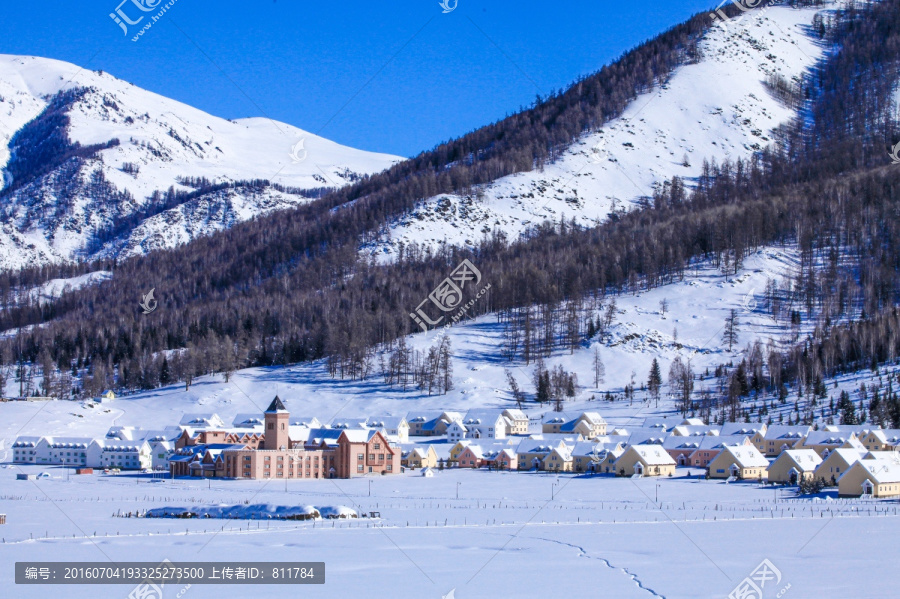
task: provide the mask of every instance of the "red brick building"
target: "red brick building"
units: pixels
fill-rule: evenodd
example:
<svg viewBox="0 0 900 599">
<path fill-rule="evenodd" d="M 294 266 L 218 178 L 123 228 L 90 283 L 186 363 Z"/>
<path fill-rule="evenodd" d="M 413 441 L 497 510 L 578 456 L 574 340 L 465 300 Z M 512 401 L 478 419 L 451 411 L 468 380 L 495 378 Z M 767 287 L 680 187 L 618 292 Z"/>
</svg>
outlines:
<svg viewBox="0 0 900 599">
<path fill-rule="evenodd" d="M 277 396 L 264 414 L 264 434 L 227 431 L 202 431 L 193 436 L 187 431 L 177 440 L 177 452 L 170 460 L 170 471 L 173 476 L 201 476 L 246 479 L 270 479 L 348 478 L 371 474 L 394 474 L 400 472 L 400 447 L 391 447 L 386 437 L 380 431 L 372 429 L 344 430 L 316 429 L 305 442 L 290 440 L 289 412 Z"/>
</svg>

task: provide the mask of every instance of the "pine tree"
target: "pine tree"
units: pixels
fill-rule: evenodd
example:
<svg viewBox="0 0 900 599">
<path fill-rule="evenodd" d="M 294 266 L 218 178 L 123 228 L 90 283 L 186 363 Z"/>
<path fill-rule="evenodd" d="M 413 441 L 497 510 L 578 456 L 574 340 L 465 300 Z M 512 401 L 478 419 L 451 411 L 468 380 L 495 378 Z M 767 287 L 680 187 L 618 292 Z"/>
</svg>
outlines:
<svg viewBox="0 0 900 599">
<path fill-rule="evenodd" d="M 658 360 L 654 357 L 650 370 L 647 387 L 650 394 L 656 401 L 656 405 L 658 406 L 658 402 L 662 380 L 660 368 Z"/>
</svg>

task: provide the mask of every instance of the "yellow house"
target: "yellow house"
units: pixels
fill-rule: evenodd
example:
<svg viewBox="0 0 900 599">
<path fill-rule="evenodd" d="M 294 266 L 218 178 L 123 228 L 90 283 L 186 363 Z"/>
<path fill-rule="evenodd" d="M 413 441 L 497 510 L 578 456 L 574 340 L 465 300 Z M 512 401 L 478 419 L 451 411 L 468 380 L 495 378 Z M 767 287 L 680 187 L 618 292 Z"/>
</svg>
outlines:
<svg viewBox="0 0 900 599">
<path fill-rule="evenodd" d="M 756 480 L 768 478 L 769 461 L 756 447 L 750 444 L 743 445 L 726 445 L 709 465 L 709 478 L 728 478 L 733 477 L 743 480 Z"/>
<path fill-rule="evenodd" d="M 762 453 L 768 457 L 774 457 L 779 455 L 783 451 L 797 447 L 810 432 L 811 428 L 808 426 L 797 426 L 774 425 L 766 427 L 765 432 L 761 430 L 755 432 L 751 440 L 753 444 Z"/>
<path fill-rule="evenodd" d="M 900 441 L 900 431 L 893 429 L 883 430 L 885 429 L 874 429 L 872 430 L 864 430 L 859 433 L 858 438 L 865 448 L 870 451 L 884 451 L 893 449 Z"/>
<path fill-rule="evenodd" d="M 824 459 L 833 451 L 842 447 L 853 447 L 854 443 L 858 442 L 856 435 L 852 432 L 848 434 L 825 431 L 811 431 L 803 440 L 801 444 L 794 446 L 798 449 L 811 449 Z"/>
<path fill-rule="evenodd" d="M 115 393 L 111 390 L 106 391 L 100 395 L 100 399 L 103 400 L 114 400 L 116 397 Z"/>
<path fill-rule="evenodd" d="M 472 440 L 460 440 L 452 447 L 449 453 L 449 461 L 452 463 L 456 463 L 458 460 L 459 454 L 467 447 L 472 444 Z"/>
<path fill-rule="evenodd" d="M 615 463 L 616 473 L 621 476 L 669 476 L 674 475 L 676 464 L 674 460 L 661 445 L 651 445 L 633 445 L 627 448 Z"/>
<path fill-rule="evenodd" d="M 568 447 L 563 446 L 553 448 L 543 460 L 543 470 L 555 472 L 571 472 L 573 469 L 573 463 L 572 454 Z"/>
<path fill-rule="evenodd" d="M 831 452 L 827 456 L 814 472 L 814 478 L 823 480 L 828 485 L 835 486 L 842 475 L 846 473 L 854 463 L 860 460 L 862 456 L 861 452 L 855 449 L 845 448 L 838 448 Z"/>
<path fill-rule="evenodd" d="M 811 479 L 816 469 L 822 462 L 821 457 L 812 449 L 784 450 L 779 456 L 768 468 L 768 481 L 794 484 L 798 483 L 802 479 Z"/>
<path fill-rule="evenodd" d="M 432 446 L 429 445 L 425 446 L 418 446 L 409 448 L 401 454 L 401 465 L 412 469 L 425 468 L 425 467 L 436 468 L 438 461 L 438 455 Z"/>
<path fill-rule="evenodd" d="M 850 468 L 838 481 L 839 497 L 858 497 L 863 495 L 875 497 L 900 497 L 900 465 L 892 460 L 878 459 L 856 461 Z"/>
<path fill-rule="evenodd" d="M 567 454 L 571 457 L 571 452 L 565 442 L 540 439 L 525 439 L 520 442 L 516 448 L 517 461 L 519 470 L 541 470 L 545 468 L 545 460 L 555 450 L 558 454 L 557 461 L 559 461 L 559 457 Z"/>
</svg>

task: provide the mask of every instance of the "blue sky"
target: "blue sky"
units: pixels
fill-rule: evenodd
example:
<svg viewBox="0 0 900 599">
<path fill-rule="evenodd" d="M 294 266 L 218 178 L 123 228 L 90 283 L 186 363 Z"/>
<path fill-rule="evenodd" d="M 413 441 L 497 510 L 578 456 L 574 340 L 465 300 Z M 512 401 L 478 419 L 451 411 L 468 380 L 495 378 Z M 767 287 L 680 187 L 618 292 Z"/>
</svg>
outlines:
<svg viewBox="0 0 900 599">
<path fill-rule="evenodd" d="M 606 64 L 628 49 L 692 15 L 719 4 L 708 0 L 670 0 L 565 2 L 460 0 L 456 9 L 444 15 L 438 0 L 391 2 L 315 2 L 295 0 L 217 1 L 179 0 L 135 43 L 110 17 L 122 0 L 79 0 L 75 2 L 6 2 L 0 26 L 0 53 L 46 56 L 109 72 L 135 84 L 225 118 L 267 116 L 358 148 L 410 156 L 502 117 Z M 126 0 L 121 9 L 134 21 L 142 14 L 131 1 L 163 5 L 169 0 Z"/>
</svg>

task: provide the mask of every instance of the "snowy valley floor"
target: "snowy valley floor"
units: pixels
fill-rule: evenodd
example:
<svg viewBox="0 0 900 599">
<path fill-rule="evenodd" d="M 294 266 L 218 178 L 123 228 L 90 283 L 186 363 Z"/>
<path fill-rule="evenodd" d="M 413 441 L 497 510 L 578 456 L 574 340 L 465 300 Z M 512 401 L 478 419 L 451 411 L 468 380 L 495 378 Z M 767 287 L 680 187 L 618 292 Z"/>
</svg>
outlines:
<svg viewBox="0 0 900 599">
<path fill-rule="evenodd" d="M 34 481 L 14 480 L 19 471 L 38 472 L 34 467 L 0 467 L 0 509 L 9 518 L 2 528 L 0 594 L 11 597 L 127 597 L 133 587 L 127 585 L 46 587 L 13 585 L 12 563 L 16 561 L 218 561 L 325 561 L 327 583 L 322 586 L 251 586 L 194 585 L 180 596 L 200 599 L 207 597 L 355 597 L 441 598 L 455 588 L 455 598 L 542 597 L 725 597 L 766 558 L 780 570 L 781 581 L 767 584 L 764 597 L 780 597 L 855 596 L 863 579 L 868 597 L 891 597 L 896 579 L 881 558 L 900 533 L 897 502 L 846 500 L 828 496 L 797 500 L 790 489 L 699 480 L 682 468 L 674 479 L 641 479 L 455 470 L 424 478 L 415 473 L 367 479 L 279 482 L 173 480 L 150 482 L 148 475 L 68 476 L 64 468 L 49 469 L 53 478 Z M 121 518 L 114 514 L 157 507 L 246 502 L 282 505 L 347 505 L 362 512 L 379 511 L 381 519 L 306 522 Z M 174 597 L 182 588 L 168 584 L 163 597 Z"/>
</svg>

